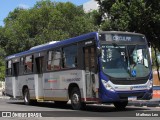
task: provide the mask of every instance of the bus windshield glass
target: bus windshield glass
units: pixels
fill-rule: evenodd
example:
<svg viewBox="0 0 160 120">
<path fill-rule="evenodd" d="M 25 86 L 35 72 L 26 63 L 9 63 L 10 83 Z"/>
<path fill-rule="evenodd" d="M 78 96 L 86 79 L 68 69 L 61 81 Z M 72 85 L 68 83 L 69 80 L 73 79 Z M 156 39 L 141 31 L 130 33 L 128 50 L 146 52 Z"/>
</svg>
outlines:
<svg viewBox="0 0 160 120">
<path fill-rule="evenodd" d="M 146 77 L 149 73 L 150 72 L 149 65 L 149 56 L 148 52 L 147 47 L 146 45 L 117 45 L 116 43 L 114 44 L 103 44 L 101 45 L 102 49 L 102 57 L 101 55 L 102 68 L 103 72 L 111 77 L 119 78 L 134 77 Z"/>
</svg>

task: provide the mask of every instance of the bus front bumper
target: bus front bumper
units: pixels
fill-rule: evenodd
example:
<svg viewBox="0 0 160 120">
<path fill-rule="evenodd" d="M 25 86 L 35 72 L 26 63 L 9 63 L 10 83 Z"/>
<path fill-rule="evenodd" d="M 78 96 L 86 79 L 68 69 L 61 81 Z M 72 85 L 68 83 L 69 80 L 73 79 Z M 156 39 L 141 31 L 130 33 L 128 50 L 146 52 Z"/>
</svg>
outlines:
<svg viewBox="0 0 160 120">
<path fill-rule="evenodd" d="M 99 93 L 100 101 L 103 103 L 109 103 L 119 101 L 128 101 L 130 97 L 131 98 L 136 98 L 136 100 L 148 100 L 152 99 L 152 92 L 153 90 L 151 89 L 149 90 L 133 91 L 126 91 L 124 92 L 120 91 L 122 92 L 114 91 L 108 91 L 108 90 L 104 92 Z"/>
</svg>

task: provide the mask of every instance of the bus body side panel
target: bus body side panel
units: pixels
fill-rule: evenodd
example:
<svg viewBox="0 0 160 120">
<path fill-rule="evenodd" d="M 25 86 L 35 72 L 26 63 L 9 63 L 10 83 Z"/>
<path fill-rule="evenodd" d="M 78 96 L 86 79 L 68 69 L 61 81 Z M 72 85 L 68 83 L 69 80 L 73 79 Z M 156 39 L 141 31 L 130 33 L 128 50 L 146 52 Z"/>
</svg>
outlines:
<svg viewBox="0 0 160 120">
<path fill-rule="evenodd" d="M 29 87 L 30 97 L 31 99 L 35 99 L 35 78 L 36 80 L 35 74 L 31 74 L 33 75 L 27 75 L 26 77 L 27 83 L 28 89 Z"/>
<path fill-rule="evenodd" d="M 36 96 L 35 86 L 37 83 L 35 84 L 36 79 L 37 79 L 36 75 L 22 75 L 24 76 L 19 76 L 17 80 L 16 81 L 15 77 L 12 77 L 13 92 L 13 96 L 16 98 L 23 98 L 23 88 L 26 87 L 29 89 L 30 97 L 32 99 L 36 99 L 35 94 Z"/>
<path fill-rule="evenodd" d="M 13 97 L 13 84 L 12 77 L 6 77 L 5 80 L 5 92 L 7 96 L 9 96 Z"/>
<path fill-rule="evenodd" d="M 21 93 L 20 88 L 19 82 L 20 84 L 19 79 L 20 81 L 19 77 L 12 77 L 13 89 L 13 97 L 16 98 L 20 98 L 21 94 L 19 93 Z"/>
<path fill-rule="evenodd" d="M 44 95 L 46 100 L 68 101 L 69 100 L 68 93 L 68 88 L 71 83 L 74 83 L 78 85 L 80 90 L 83 96 L 83 91 L 82 87 L 83 88 L 82 84 L 83 82 L 82 83 L 83 80 L 81 76 L 82 76 L 82 71 L 80 70 L 65 70 L 67 71 L 55 72 L 45 73 L 44 76 Z"/>
<path fill-rule="evenodd" d="M 24 86 L 28 87 L 30 95 L 31 100 L 32 99 L 35 99 L 35 79 L 36 79 L 34 74 L 30 74 L 32 75 L 27 75 L 19 76 L 19 90 L 21 94 L 21 96 L 23 96 L 23 92 L 21 91 L 23 91 L 23 87 L 26 87 Z"/>
<path fill-rule="evenodd" d="M 22 90 L 25 85 L 27 86 L 27 82 L 26 81 L 25 76 L 19 76 L 18 79 L 19 83 L 18 87 L 20 92 L 20 96 L 23 97 L 23 93 Z"/>
<path fill-rule="evenodd" d="M 20 97 L 19 85 L 18 78 L 19 77 L 6 77 L 5 82 L 5 89 L 6 95 L 7 95 L 14 98 Z"/>
<path fill-rule="evenodd" d="M 35 73 L 34 78 L 35 84 L 34 82 L 35 86 L 35 95 L 36 99 L 43 99 L 44 98 L 43 85 L 43 79 L 42 74 L 40 75 L 36 74 Z M 34 95 L 33 96 L 34 98 Z"/>
</svg>

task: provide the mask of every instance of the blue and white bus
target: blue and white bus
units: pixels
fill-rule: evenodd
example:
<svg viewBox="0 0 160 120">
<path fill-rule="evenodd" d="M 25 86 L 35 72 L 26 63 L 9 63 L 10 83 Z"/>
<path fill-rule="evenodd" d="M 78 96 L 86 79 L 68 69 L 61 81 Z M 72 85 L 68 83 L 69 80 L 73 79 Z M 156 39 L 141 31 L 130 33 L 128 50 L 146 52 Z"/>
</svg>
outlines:
<svg viewBox="0 0 160 120">
<path fill-rule="evenodd" d="M 141 34 L 135 33 L 115 31 L 105 31 L 103 32 L 93 32 L 57 42 L 52 42 L 34 47 L 29 50 L 6 57 L 6 73 L 5 84 L 6 94 L 14 98 L 23 98 L 26 105 L 30 104 L 34 102 L 41 101 L 53 101 L 57 104 L 66 104 L 70 100 L 73 109 L 78 110 L 83 108 L 88 103 L 113 103 L 117 109 L 124 109 L 127 105 L 129 100 L 148 100 L 152 98 L 152 74 L 151 63 L 149 54 L 148 45 L 145 36 Z"/>
</svg>

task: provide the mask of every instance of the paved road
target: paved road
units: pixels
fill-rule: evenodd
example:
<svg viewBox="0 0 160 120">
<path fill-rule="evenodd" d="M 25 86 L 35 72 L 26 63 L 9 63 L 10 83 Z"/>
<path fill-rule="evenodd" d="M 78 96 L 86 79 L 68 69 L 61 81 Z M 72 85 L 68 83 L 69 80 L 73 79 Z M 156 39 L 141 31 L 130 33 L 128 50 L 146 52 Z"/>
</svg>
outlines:
<svg viewBox="0 0 160 120">
<path fill-rule="evenodd" d="M 114 120 L 114 119 L 123 120 L 127 120 L 129 119 L 138 120 L 140 116 L 141 118 L 139 119 L 143 119 L 146 120 L 146 119 L 151 120 L 155 119 L 159 120 L 160 116 L 160 109 L 158 106 L 157 108 L 153 107 L 139 107 L 129 106 L 123 111 L 117 111 L 114 107 L 113 105 L 87 105 L 86 110 L 82 111 L 75 111 L 71 109 L 71 105 L 69 104 L 68 104 L 64 106 L 58 106 L 53 103 L 39 103 L 35 105 L 29 106 L 24 105 L 23 102 L 23 101 L 18 100 L 14 100 L 0 99 L 0 113 L 8 111 L 8 112 L 12 112 L 11 114 L 15 117 L 13 118 L 2 118 L 1 116 L 0 120 L 3 119 L 19 120 L 23 119 L 26 120 L 30 118 L 25 118 L 25 114 L 27 116 L 29 115 L 30 117 L 36 115 L 39 117 L 37 118 L 31 118 L 29 119 L 36 120 L 49 120 L 54 118 L 54 120 L 64 120 L 62 119 L 69 120 L 104 120 L 109 119 L 107 118 Z M 18 115 L 21 117 L 16 117 L 14 116 Z M 153 115 L 157 116 L 158 114 L 158 117 L 153 117 Z M 21 116 L 24 116 L 22 119 Z M 150 116 L 151 114 L 152 118 Z M 132 118 L 127 118 L 130 117 Z M 41 117 L 42 115 L 42 119 Z"/>
</svg>

